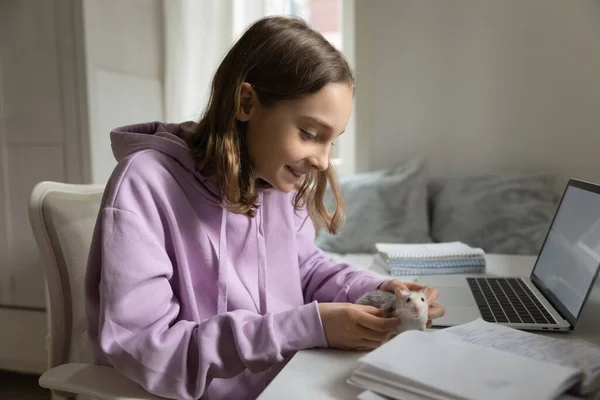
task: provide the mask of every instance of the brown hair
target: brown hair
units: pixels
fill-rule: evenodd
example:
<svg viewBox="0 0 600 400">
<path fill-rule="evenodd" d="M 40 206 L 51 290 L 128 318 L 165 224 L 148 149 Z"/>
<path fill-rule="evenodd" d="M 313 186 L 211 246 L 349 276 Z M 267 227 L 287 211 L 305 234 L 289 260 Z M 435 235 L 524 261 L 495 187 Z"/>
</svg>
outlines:
<svg viewBox="0 0 600 400">
<path fill-rule="evenodd" d="M 198 169 L 204 176 L 214 176 L 231 211 L 254 217 L 257 206 L 256 181 L 248 154 L 246 142 L 246 123 L 238 121 L 236 117 L 240 104 L 240 90 L 243 83 L 247 82 L 253 87 L 262 105 L 269 107 L 280 101 L 295 98 L 314 93 L 331 83 L 347 83 L 354 88 L 354 75 L 343 55 L 319 33 L 313 30 L 302 19 L 278 16 L 260 19 L 252 25 L 230 49 L 218 68 L 213 79 L 209 103 L 201 119 L 188 139 L 188 143 L 198 163 Z M 330 162 L 327 170 L 313 172 L 305 176 L 294 198 L 294 206 L 296 211 L 305 206 L 316 227 L 326 227 L 329 232 L 336 233 L 343 217 L 343 206 L 334 168 Z M 323 200 L 328 182 L 336 205 L 333 215 L 327 212 Z"/>
</svg>

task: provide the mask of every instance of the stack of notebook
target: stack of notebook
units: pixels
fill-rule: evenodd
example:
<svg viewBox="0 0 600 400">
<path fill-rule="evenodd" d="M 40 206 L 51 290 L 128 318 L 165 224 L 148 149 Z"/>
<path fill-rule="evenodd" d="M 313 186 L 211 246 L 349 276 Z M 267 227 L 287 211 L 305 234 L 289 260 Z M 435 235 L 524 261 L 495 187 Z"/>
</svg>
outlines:
<svg viewBox="0 0 600 400">
<path fill-rule="evenodd" d="M 482 249 L 471 247 L 461 242 L 446 242 L 444 243 L 409 244 L 400 244 L 380 243 L 376 244 L 377 254 L 375 261 L 378 265 L 390 272 L 391 276 L 451 274 L 467 274 L 485 272 L 485 254 Z"/>
</svg>

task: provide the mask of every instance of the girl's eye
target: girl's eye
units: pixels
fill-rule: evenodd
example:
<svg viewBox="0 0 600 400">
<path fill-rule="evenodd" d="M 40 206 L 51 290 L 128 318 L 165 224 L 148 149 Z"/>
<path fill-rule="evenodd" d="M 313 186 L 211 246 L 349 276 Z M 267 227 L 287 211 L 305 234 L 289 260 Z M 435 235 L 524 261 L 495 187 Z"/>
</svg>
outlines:
<svg viewBox="0 0 600 400">
<path fill-rule="evenodd" d="M 304 139 L 311 140 L 316 140 L 317 136 L 310 133 L 306 131 L 300 129 L 301 135 Z"/>
</svg>

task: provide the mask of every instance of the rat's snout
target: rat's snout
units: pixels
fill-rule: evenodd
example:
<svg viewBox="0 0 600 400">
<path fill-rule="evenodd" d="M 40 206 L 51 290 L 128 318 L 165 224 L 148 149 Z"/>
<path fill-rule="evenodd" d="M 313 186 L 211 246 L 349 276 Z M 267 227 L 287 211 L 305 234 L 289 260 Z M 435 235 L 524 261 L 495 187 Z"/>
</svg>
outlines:
<svg viewBox="0 0 600 400">
<path fill-rule="evenodd" d="M 413 310 L 416 315 L 420 314 L 421 309 L 420 308 L 419 306 L 415 305 L 414 307 L 413 305 Z"/>
</svg>

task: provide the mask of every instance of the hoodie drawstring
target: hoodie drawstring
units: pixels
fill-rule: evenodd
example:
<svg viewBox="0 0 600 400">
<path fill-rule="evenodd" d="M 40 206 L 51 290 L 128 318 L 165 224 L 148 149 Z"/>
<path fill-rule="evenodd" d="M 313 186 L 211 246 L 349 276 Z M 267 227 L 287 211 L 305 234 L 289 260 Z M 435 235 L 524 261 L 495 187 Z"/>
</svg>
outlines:
<svg viewBox="0 0 600 400">
<path fill-rule="evenodd" d="M 217 310 L 219 314 L 227 311 L 227 274 L 228 270 L 227 249 L 226 221 L 227 213 L 227 209 L 223 207 L 220 231 L 219 248 L 219 258 L 218 281 L 218 303 Z"/>
<path fill-rule="evenodd" d="M 227 281 L 229 265 L 227 255 L 227 236 L 226 232 L 227 226 L 227 209 L 223 207 L 220 231 L 218 258 L 219 256 L 218 273 L 218 298 L 217 311 L 219 314 L 227 311 L 228 285 Z M 267 304 L 266 287 L 267 283 L 266 270 L 266 252 L 263 228 L 263 217 L 262 210 L 259 206 L 255 219 L 256 223 L 256 235 L 258 251 L 258 275 L 259 311 L 261 315 L 265 315 L 267 311 Z"/>
<path fill-rule="evenodd" d="M 263 225 L 263 218 L 262 207 L 259 207 L 257 211 L 256 221 L 257 227 L 256 226 L 258 254 L 258 272 L 259 306 L 261 315 L 265 315 L 267 311 L 266 282 L 266 252 Z"/>
</svg>

